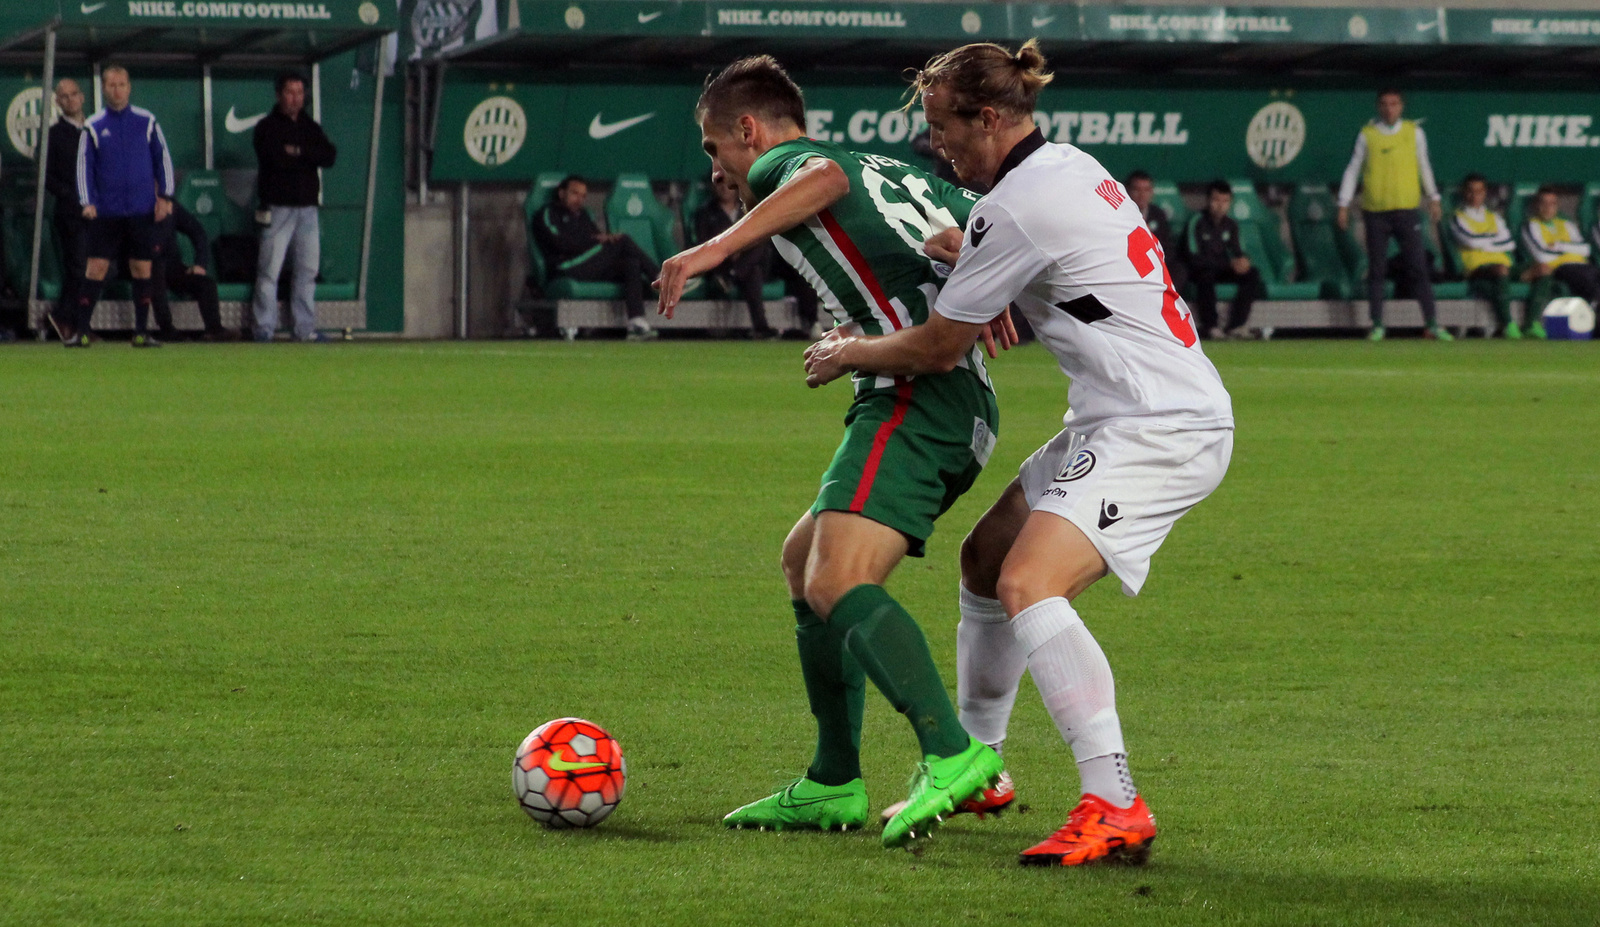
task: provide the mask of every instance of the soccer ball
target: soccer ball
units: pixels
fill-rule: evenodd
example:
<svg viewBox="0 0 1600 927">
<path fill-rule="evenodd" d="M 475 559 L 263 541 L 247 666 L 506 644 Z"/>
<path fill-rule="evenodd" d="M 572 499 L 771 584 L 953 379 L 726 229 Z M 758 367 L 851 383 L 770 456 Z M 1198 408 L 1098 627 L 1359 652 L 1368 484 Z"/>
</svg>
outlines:
<svg viewBox="0 0 1600 927">
<path fill-rule="evenodd" d="M 610 815 L 625 794 L 626 764 L 620 744 L 599 726 L 579 718 L 562 718 L 549 721 L 532 731 L 518 748 L 513 767 L 513 787 L 521 807 L 529 816 L 551 828 L 592 827 Z"/>
</svg>

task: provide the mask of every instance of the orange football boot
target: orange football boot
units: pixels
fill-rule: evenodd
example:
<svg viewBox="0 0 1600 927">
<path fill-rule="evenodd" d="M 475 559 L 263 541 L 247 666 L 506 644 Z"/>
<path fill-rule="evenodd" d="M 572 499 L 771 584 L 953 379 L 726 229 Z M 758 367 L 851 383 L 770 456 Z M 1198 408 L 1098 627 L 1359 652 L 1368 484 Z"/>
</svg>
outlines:
<svg viewBox="0 0 1600 927">
<path fill-rule="evenodd" d="M 981 819 L 990 814 L 998 814 L 1011 806 L 1016 796 L 1013 782 L 1008 772 L 1002 770 L 994 786 L 985 789 L 973 797 L 956 806 L 954 814 L 967 813 L 976 814 Z M 883 809 L 882 819 L 885 823 L 890 820 L 907 804 L 904 800 Z"/>
<path fill-rule="evenodd" d="M 1022 865 L 1050 865 L 1073 866 L 1099 863 L 1129 865 L 1142 865 L 1147 862 L 1157 830 L 1154 818 L 1141 796 L 1130 808 L 1120 809 L 1099 797 L 1086 792 L 1070 814 L 1066 824 L 1044 841 L 1019 854 Z"/>
</svg>

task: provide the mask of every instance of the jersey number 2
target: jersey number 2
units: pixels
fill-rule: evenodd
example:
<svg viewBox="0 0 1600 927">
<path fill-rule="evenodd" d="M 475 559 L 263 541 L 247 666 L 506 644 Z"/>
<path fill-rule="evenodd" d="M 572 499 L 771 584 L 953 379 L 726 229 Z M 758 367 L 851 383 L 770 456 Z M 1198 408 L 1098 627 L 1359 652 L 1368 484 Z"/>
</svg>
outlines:
<svg viewBox="0 0 1600 927">
<path fill-rule="evenodd" d="M 1197 340 L 1191 317 L 1178 309 L 1178 296 L 1167 268 L 1158 241 L 1143 225 L 1128 234 L 1128 257 L 1141 277 L 1148 276 L 1159 267 L 1165 288 L 1161 315 L 1171 331 L 1186 347 L 1193 346 Z"/>
</svg>

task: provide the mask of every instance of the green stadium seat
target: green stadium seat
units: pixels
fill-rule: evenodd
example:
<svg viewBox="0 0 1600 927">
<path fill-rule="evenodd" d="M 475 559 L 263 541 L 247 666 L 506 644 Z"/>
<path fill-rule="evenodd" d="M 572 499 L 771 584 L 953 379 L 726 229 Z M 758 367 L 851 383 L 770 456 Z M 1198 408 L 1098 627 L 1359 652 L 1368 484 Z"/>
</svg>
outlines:
<svg viewBox="0 0 1600 927">
<path fill-rule="evenodd" d="M 528 230 L 528 252 L 531 274 L 538 289 L 548 299 L 561 299 L 613 300 L 621 297 L 620 286 L 610 283 L 582 282 L 562 277 L 550 278 L 546 262 L 531 233 L 532 224 L 538 211 L 548 202 L 553 192 L 565 175 L 558 172 L 541 172 L 537 177 L 525 200 L 525 223 Z"/>
<path fill-rule="evenodd" d="M 1153 204 L 1161 207 L 1168 217 L 1172 229 L 1181 230 L 1186 228 L 1191 212 L 1183 198 L 1176 183 L 1170 182 L 1158 182 L 1153 184 Z"/>
<path fill-rule="evenodd" d="M 657 264 L 678 251 L 672 235 L 672 217 L 669 209 L 656 198 L 649 178 L 641 174 L 624 174 L 619 176 L 605 206 L 605 213 L 608 230 L 613 233 L 628 234 Z"/>
<path fill-rule="evenodd" d="M 1305 280 L 1317 284 L 1321 299 L 1353 299 L 1363 290 L 1362 279 L 1365 273 L 1365 256 L 1349 232 L 1338 228 L 1335 222 L 1337 206 L 1333 195 L 1325 185 L 1307 183 L 1299 188 L 1289 204 L 1289 220 L 1297 258 Z"/>
</svg>

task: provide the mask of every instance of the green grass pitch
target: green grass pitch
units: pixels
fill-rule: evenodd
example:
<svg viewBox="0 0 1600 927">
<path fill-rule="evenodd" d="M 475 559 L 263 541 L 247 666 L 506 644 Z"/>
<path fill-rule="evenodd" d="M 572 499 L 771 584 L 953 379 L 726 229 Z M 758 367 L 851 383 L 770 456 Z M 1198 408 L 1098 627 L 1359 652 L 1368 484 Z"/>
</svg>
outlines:
<svg viewBox="0 0 1600 927">
<path fill-rule="evenodd" d="M 173 347 L 161 352 L 16 346 L 0 355 L 0 924 L 913 924 L 1593 925 L 1600 920 L 1600 360 L 1589 345 L 1471 342 L 1222 344 L 1211 350 L 1235 398 L 1239 429 L 1232 469 L 1221 490 L 1177 525 L 1138 600 L 1103 582 L 1078 602 L 1115 668 L 1133 769 L 1164 830 L 1145 870 L 1021 870 L 1014 854 L 1056 827 L 1076 798 L 1076 770 L 1030 684 L 1024 684 L 1006 753 L 1027 813 L 950 822 L 920 855 L 880 850 L 875 831 L 841 836 L 729 833 L 718 819 L 804 768 L 811 736 L 776 553 L 837 442 L 847 388 L 804 389 L 797 346 L 685 342 Z M 941 522 L 926 560 L 907 561 L 889 586 L 921 621 L 953 689 L 957 543 L 1025 456 L 1058 428 L 1067 386 L 1044 351 L 1030 346 L 996 362 L 1003 426 L 989 473 Z M 594 832 L 548 832 L 524 817 L 509 792 L 512 751 L 536 723 L 572 713 L 608 726 L 627 750 L 632 779 L 620 810 Z M 909 727 L 871 692 L 864 763 L 875 810 L 899 798 L 916 757 Z"/>
</svg>

